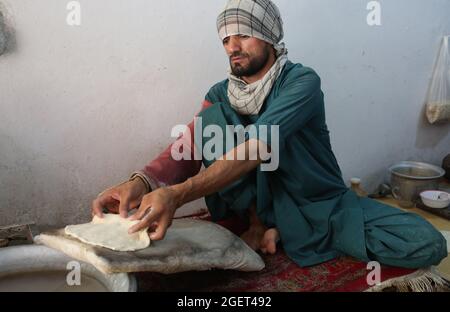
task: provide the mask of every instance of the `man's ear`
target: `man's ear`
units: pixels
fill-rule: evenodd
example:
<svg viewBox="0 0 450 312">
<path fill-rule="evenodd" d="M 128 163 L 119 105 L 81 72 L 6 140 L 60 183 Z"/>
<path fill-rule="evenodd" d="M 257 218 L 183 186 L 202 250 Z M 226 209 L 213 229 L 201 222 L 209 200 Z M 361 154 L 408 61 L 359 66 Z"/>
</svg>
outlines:
<svg viewBox="0 0 450 312">
<path fill-rule="evenodd" d="M 269 43 L 265 43 L 268 45 L 269 49 L 276 59 L 276 57 L 277 53 L 275 48 L 274 45 L 273 45 Z"/>
</svg>

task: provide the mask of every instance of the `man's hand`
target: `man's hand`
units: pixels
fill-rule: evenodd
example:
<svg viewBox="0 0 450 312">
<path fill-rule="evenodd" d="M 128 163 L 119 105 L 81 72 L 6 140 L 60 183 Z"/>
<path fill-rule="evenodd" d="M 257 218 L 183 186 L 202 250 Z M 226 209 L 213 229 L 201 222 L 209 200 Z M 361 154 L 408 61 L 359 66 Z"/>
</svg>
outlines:
<svg viewBox="0 0 450 312">
<path fill-rule="evenodd" d="M 138 178 L 131 181 L 126 182 L 112 188 L 106 190 L 99 195 L 92 203 L 92 214 L 102 218 L 103 216 L 103 209 L 106 208 L 110 212 L 118 214 L 124 218 L 128 218 L 128 211 L 137 208 L 146 192 L 146 185 Z"/>
<path fill-rule="evenodd" d="M 219 191 L 225 187 L 236 181 L 241 177 L 253 170 L 262 163 L 262 159 L 258 156 L 258 149 L 267 151 L 268 149 L 265 143 L 252 139 L 235 148 L 225 155 L 225 160 L 221 158 L 215 162 L 209 167 L 195 176 L 188 179 L 185 182 L 167 187 L 158 189 L 144 196 L 139 209 L 129 220 L 142 220 L 139 223 L 131 227 L 129 232 L 133 233 L 148 227 L 150 232 L 154 232 L 149 236 L 153 240 L 159 240 L 163 239 L 168 228 L 172 223 L 173 216 L 178 208 L 187 203 Z M 235 155 L 245 155 L 247 160 L 234 160 L 239 158 Z M 263 145 L 267 149 L 261 149 Z"/>
<path fill-rule="evenodd" d="M 172 220 L 176 210 L 181 205 L 179 205 L 177 193 L 172 189 L 167 187 L 158 189 L 150 193 L 143 197 L 141 204 L 137 212 L 128 219 L 132 221 L 137 220 L 142 220 L 139 223 L 131 227 L 129 231 L 130 234 L 141 230 L 148 227 L 151 233 L 150 239 L 155 240 L 162 240 L 164 237 L 168 228 L 172 224 Z"/>
</svg>

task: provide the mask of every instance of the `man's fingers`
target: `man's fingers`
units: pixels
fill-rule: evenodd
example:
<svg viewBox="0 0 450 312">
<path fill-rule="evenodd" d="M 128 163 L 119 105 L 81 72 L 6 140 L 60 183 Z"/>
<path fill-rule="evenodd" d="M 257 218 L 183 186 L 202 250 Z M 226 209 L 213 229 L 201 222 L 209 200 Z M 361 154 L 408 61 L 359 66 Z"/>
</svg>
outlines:
<svg viewBox="0 0 450 312">
<path fill-rule="evenodd" d="M 126 218 L 128 217 L 129 205 L 130 205 L 129 198 L 125 197 L 125 198 L 120 199 L 119 209 L 119 213 L 122 218 Z"/>
<path fill-rule="evenodd" d="M 156 230 L 156 229 L 158 225 L 158 224 L 159 223 L 155 222 L 153 223 L 152 223 L 148 229 L 149 235 Z"/>
<path fill-rule="evenodd" d="M 147 213 L 148 210 L 151 210 L 151 207 L 145 207 L 141 206 L 138 210 L 138 211 L 128 218 L 131 221 L 142 220 Z"/>
<path fill-rule="evenodd" d="M 119 202 L 112 202 L 108 203 L 107 202 L 104 206 L 103 204 L 103 208 L 107 210 L 108 214 L 109 213 L 119 214 Z M 104 210 L 103 210 L 104 212 L 106 211 Z"/>
<path fill-rule="evenodd" d="M 102 211 L 103 209 L 99 199 L 95 199 L 92 203 L 92 209 L 93 215 L 95 215 L 99 217 L 99 218 L 103 218 L 103 213 Z"/>
<path fill-rule="evenodd" d="M 146 228 L 150 227 L 151 224 L 156 220 L 158 216 L 154 214 L 151 213 L 151 208 L 149 208 L 149 210 L 148 214 L 144 216 L 140 222 L 136 224 L 131 227 L 130 228 L 128 232 L 131 234 L 139 231 Z M 145 214 L 146 210 L 142 210 L 144 211 L 139 211 L 134 215 L 141 214 Z M 139 219 L 139 216 L 137 216 L 136 219 Z"/>
<path fill-rule="evenodd" d="M 151 233 L 150 235 L 150 239 L 156 241 L 161 240 L 164 238 L 166 231 L 168 227 L 168 223 L 166 222 L 163 222 L 159 223 L 155 231 L 156 232 Z"/>
<path fill-rule="evenodd" d="M 142 221 L 136 224 L 129 228 L 128 233 L 131 234 L 135 233 L 143 229 L 148 227 L 149 225 L 147 224 L 149 223 L 144 220 L 142 220 Z"/>
</svg>

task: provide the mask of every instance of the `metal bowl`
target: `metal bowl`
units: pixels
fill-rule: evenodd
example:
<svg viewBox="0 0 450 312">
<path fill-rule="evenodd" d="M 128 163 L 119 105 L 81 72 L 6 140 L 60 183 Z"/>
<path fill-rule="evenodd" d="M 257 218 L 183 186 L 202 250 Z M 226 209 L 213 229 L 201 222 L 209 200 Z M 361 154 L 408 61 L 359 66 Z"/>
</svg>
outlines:
<svg viewBox="0 0 450 312">
<path fill-rule="evenodd" d="M 445 174 L 445 170 L 437 166 L 422 162 L 408 161 L 403 161 L 389 168 L 391 175 L 391 184 L 393 196 L 398 202 L 401 207 L 408 208 L 414 207 L 417 201 L 420 197 L 420 193 L 426 190 L 437 190 L 439 186 L 439 181 Z"/>
</svg>

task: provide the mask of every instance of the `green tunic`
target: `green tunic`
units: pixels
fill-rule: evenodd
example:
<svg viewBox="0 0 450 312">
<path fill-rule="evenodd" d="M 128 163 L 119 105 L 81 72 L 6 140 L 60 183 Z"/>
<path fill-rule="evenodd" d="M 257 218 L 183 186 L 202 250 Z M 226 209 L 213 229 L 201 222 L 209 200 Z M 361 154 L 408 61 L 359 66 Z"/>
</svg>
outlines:
<svg viewBox="0 0 450 312">
<path fill-rule="evenodd" d="M 266 100 L 260 114 L 249 116 L 239 115 L 230 105 L 227 94 L 228 80 L 224 80 L 211 88 L 205 99 L 214 105 L 200 113 L 203 129 L 197 127 L 195 131 L 202 131 L 207 125 L 218 125 L 225 131 L 226 125 L 279 125 L 280 138 L 279 167 L 275 172 L 265 172 L 259 167 L 253 172 L 217 193 L 205 198 L 209 210 L 214 220 L 226 218 L 233 212 L 243 216 L 252 203 L 256 203 L 257 214 L 268 227 L 275 227 L 279 230 L 283 246 L 288 256 L 300 266 L 309 266 L 330 260 L 342 254 L 350 255 L 364 261 L 376 260 L 387 265 L 415 268 L 437 264 L 447 256 L 446 242 L 443 236 L 425 220 L 414 214 L 407 213 L 367 198 L 360 198 L 344 184 L 340 169 L 331 147 L 329 133 L 325 118 L 324 97 L 319 76 L 310 68 L 288 61 Z M 203 163 L 208 168 L 214 161 L 204 159 Z M 211 138 L 203 137 L 203 145 Z M 270 135 L 266 141 L 271 146 Z"/>
</svg>

